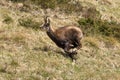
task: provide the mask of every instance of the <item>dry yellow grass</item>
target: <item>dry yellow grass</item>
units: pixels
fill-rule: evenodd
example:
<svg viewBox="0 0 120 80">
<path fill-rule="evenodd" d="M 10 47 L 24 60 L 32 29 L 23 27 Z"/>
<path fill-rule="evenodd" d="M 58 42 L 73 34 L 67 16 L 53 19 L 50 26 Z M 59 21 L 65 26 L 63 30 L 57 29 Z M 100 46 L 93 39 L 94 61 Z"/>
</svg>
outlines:
<svg viewBox="0 0 120 80">
<path fill-rule="evenodd" d="M 110 38 L 105 38 L 101 36 L 93 37 L 94 36 L 84 37 L 82 41 L 83 45 L 82 49 L 78 51 L 78 58 L 75 65 L 72 65 L 72 61 L 69 58 L 62 55 L 63 54 L 62 50 L 57 47 L 56 46 L 48 37 L 45 32 L 28 27 L 27 28 L 23 26 L 20 25 L 18 20 L 22 18 L 23 16 L 26 17 L 30 16 L 33 21 L 37 21 L 42 23 L 42 15 L 33 16 L 31 13 L 17 11 L 17 10 L 13 11 L 3 7 L 0 7 L 0 80 L 51 80 L 119 80 L 120 78 L 120 44 L 116 39 Z M 62 21 L 53 17 L 52 20 L 53 26 L 58 26 L 59 27 L 64 24 L 68 24 L 75 21 L 71 18 L 66 20 L 62 22 Z M 9 18 L 6 20 L 11 21 L 8 23 L 4 22 L 5 18 Z M 114 46 L 111 48 L 112 47 L 109 48 L 103 45 Z M 10 17 L 5 17 L 2 15 L 6 15 Z M 114 50 L 113 47 L 117 47 L 116 46 L 118 47 Z M 12 19 L 13 21 L 10 20 Z"/>
</svg>

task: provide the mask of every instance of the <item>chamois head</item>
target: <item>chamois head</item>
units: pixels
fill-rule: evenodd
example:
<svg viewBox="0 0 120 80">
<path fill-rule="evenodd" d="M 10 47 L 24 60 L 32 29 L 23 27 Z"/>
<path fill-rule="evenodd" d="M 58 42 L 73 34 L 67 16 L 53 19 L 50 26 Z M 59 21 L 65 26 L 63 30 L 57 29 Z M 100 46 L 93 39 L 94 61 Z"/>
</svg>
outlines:
<svg viewBox="0 0 120 80">
<path fill-rule="evenodd" d="M 49 31 L 50 27 L 50 19 L 47 18 L 49 17 L 45 17 L 44 20 L 44 24 L 40 27 L 43 29 L 47 31 Z"/>
</svg>

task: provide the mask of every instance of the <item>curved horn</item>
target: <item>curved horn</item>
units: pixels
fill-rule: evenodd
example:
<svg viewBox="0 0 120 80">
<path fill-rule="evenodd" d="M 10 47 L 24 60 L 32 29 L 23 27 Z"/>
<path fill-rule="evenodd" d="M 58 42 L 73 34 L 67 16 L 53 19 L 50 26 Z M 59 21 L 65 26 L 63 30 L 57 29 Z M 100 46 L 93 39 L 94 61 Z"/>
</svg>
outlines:
<svg viewBox="0 0 120 80">
<path fill-rule="evenodd" d="M 44 18 L 44 22 L 47 23 L 48 19 L 47 21 L 48 17 L 49 16 L 45 16 Z"/>
<path fill-rule="evenodd" d="M 45 16 L 44 20 L 46 24 L 47 23 L 50 23 L 50 19 L 48 17 L 50 16 Z"/>
<path fill-rule="evenodd" d="M 47 23 L 50 23 L 50 19 L 47 19 Z"/>
</svg>

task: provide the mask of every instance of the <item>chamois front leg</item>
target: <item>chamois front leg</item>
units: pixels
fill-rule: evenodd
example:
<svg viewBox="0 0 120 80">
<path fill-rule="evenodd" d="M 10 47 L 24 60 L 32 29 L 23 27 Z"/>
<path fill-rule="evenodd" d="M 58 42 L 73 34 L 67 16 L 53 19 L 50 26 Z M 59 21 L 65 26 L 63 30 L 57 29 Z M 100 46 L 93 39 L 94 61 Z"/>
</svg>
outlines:
<svg viewBox="0 0 120 80">
<path fill-rule="evenodd" d="M 70 51 L 70 47 L 68 42 L 66 42 L 65 45 L 64 51 L 68 54 L 72 53 Z"/>
</svg>

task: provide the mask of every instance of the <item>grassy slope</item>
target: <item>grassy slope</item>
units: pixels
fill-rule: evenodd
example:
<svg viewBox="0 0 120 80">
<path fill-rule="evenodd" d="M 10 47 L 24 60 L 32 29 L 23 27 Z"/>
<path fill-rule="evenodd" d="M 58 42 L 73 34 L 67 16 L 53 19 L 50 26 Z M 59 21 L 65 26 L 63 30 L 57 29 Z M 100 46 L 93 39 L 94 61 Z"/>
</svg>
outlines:
<svg viewBox="0 0 120 80">
<path fill-rule="evenodd" d="M 112 20 L 116 21 L 120 23 L 120 0 L 88 0 L 90 1 L 86 0 L 78 0 L 82 2 L 86 5 L 86 6 L 90 6 L 91 4 L 95 6 L 98 11 L 100 11 L 100 12 L 102 15 L 102 19 L 106 20 L 111 21 L 111 16 L 112 18 Z M 88 5 L 88 4 L 89 4 L 90 5 Z"/>
<path fill-rule="evenodd" d="M 0 9 L 0 80 L 16 80 L 18 79 L 25 80 L 73 80 L 119 80 L 120 78 L 120 44 L 116 39 L 112 38 L 105 38 L 101 36 L 95 37 L 85 37 L 82 41 L 83 45 L 83 49 L 79 50 L 78 59 L 75 65 L 72 65 L 72 63 L 70 59 L 61 55 L 62 51 L 49 39 L 45 33 L 45 32 L 39 30 L 35 30 L 31 28 L 26 28 L 20 25 L 18 21 L 20 19 L 24 17 L 30 17 L 35 20 L 39 22 L 41 22 L 42 18 L 42 14 L 39 14 L 35 16 L 33 14 L 29 13 L 21 12 L 16 10 L 12 10 L 5 8 L 1 6 Z M 58 25 L 58 24 L 61 20 L 57 19 L 53 17 L 53 21 L 52 19 L 53 25 Z M 71 19 L 66 19 L 65 21 L 61 22 L 61 24 L 65 24 L 72 23 L 70 22 L 74 19 L 69 18 Z M 55 19 L 57 22 L 54 21 Z"/>
</svg>

